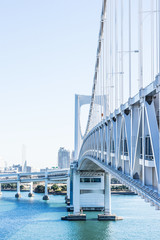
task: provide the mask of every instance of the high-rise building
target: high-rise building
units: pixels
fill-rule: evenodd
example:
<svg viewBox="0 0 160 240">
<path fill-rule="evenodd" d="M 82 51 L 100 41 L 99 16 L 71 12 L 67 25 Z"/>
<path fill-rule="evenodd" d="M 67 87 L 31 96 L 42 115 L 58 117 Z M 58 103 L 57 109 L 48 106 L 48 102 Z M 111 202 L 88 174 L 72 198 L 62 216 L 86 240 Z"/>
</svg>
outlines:
<svg viewBox="0 0 160 240">
<path fill-rule="evenodd" d="M 70 166 L 70 152 L 66 150 L 67 149 L 61 147 L 58 152 L 58 167 L 61 169 L 65 168 L 69 168 Z"/>
</svg>

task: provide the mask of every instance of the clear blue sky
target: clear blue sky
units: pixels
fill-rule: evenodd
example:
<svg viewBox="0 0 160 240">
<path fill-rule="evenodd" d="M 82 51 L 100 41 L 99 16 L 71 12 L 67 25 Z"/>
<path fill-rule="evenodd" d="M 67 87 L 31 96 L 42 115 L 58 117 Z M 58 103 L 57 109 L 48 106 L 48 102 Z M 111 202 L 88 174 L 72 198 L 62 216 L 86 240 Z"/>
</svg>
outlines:
<svg viewBox="0 0 160 240">
<path fill-rule="evenodd" d="M 74 146 L 74 93 L 91 94 L 98 36 L 102 1 L 96 0 L 63 0 L 59 1 L 53 0 L 6 0 L 4 1 L 0 0 L 0 107 L 0 167 L 5 160 L 8 164 L 17 163 L 21 163 L 22 159 L 21 154 L 22 144 L 26 144 L 28 164 L 38 167 L 49 167 L 55 165 L 57 161 L 57 154 L 59 147 L 63 146 L 68 149 L 72 150 Z"/>
</svg>

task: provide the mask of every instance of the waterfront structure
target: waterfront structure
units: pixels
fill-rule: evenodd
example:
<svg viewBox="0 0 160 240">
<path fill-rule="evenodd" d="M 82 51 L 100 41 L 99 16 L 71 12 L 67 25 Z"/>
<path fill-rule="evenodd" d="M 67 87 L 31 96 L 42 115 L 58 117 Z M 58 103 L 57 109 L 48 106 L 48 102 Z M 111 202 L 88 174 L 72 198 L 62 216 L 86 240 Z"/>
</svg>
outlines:
<svg viewBox="0 0 160 240">
<path fill-rule="evenodd" d="M 6 183 L 16 183 L 17 185 L 17 192 L 15 196 L 16 198 L 20 198 L 21 197 L 20 190 L 20 186 L 22 182 L 23 186 L 26 182 L 26 184 L 30 184 L 30 192 L 28 195 L 29 197 L 33 197 L 33 182 L 45 182 L 45 194 L 43 198 L 43 200 L 49 200 L 48 193 L 48 184 L 51 183 L 67 183 L 67 181 L 69 178 L 69 169 L 61 169 L 63 170 L 55 169 L 57 170 L 47 171 L 47 170 L 43 172 L 42 171 L 38 172 L 24 173 L 1 173 L 0 176 L 0 195 L 1 193 L 1 184 Z"/>
<path fill-rule="evenodd" d="M 74 210 L 74 214 L 65 217 L 64 219 L 73 220 L 85 220 L 85 215 L 81 213 L 81 208 L 92 209 L 103 207 L 104 213 L 98 216 L 98 220 L 118 220 L 116 216 L 111 214 L 111 200 L 110 183 L 111 175 L 115 177 L 121 182 L 139 195 L 157 209 L 160 209 L 160 110 L 160 1 L 151 0 L 145 1 L 133 1 L 131 6 L 131 0 L 126 1 L 104 0 L 103 4 L 95 69 L 92 92 L 92 96 L 75 95 L 75 160 L 71 165 L 70 173 L 66 176 L 68 189 L 70 189 L 67 194 L 70 199 L 70 204 L 69 208 Z M 81 132 L 80 115 L 80 107 L 85 104 L 90 104 L 88 119 L 86 130 L 83 136 Z M 47 196 L 47 185 L 50 177 L 46 171 L 42 179 L 45 180 L 45 196 Z M 20 174 L 15 181 L 17 182 L 17 193 L 19 193 L 19 182 L 27 181 Z M 146 12 L 150 12 L 150 27 L 143 16 Z M 138 78 L 137 87 L 135 83 Z M 63 181 L 63 177 L 59 180 Z"/>
<path fill-rule="evenodd" d="M 103 200 L 104 214 L 99 216 L 99 220 L 116 220 L 116 216 L 112 216 L 111 212 L 110 179 L 112 175 L 151 204 L 156 206 L 156 210 L 160 208 L 160 104 L 160 1 L 151 0 L 147 1 L 142 0 L 131 2 L 131 0 L 126 1 L 104 0 L 102 11 L 95 69 L 92 92 L 91 96 L 75 95 L 75 161 L 72 167 L 73 182 L 71 187 L 72 193 L 70 197 L 73 204 L 74 211 L 74 215 L 65 217 L 69 220 L 85 219 L 81 216 L 80 211 L 83 201 L 83 192 L 88 193 L 88 199 L 92 190 L 83 191 L 81 181 L 83 175 L 84 179 L 88 174 L 93 176 L 98 173 L 103 175 L 104 182 L 103 189 Z M 81 106 L 90 102 L 90 107 L 85 135 L 81 134 L 80 115 L 80 110 Z M 90 186 L 87 188 L 92 188 L 90 179 Z M 149 17 L 145 15 L 149 12 Z"/>
<path fill-rule="evenodd" d="M 65 168 L 69 168 L 70 164 L 70 152 L 65 149 L 66 148 L 61 147 L 58 152 L 58 167 L 61 169 Z"/>
</svg>

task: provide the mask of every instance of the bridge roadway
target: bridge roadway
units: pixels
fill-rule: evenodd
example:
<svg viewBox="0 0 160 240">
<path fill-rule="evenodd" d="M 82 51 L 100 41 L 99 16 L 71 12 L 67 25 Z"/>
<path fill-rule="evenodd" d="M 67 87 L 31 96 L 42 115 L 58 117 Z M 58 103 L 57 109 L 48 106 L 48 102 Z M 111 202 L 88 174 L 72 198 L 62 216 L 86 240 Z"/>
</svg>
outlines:
<svg viewBox="0 0 160 240">
<path fill-rule="evenodd" d="M 128 187 L 129 187 L 129 189 L 133 191 L 142 197 L 146 202 L 150 202 L 151 206 L 155 206 L 158 211 L 160 208 L 160 197 L 157 191 L 156 193 L 152 187 L 153 186 L 149 186 L 141 185 L 143 184 L 139 181 L 135 179 L 131 178 L 132 177 L 128 175 L 107 164 L 103 161 L 100 160 L 93 156 L 92 157 L 91 151 L 88 151 L 88 156 L 87 153 L 85 153 L 80 160 L 79 165 L 79 169 L 81 169 L 82 162 L 86 159 L 91 161 L 97 165 L 102 169 L 109 173 L 116 178 L 123 184 Z"/>
<path fill-rule="evenodd" d="M 39 182 L 45 181 L 46 178 L 48 180 L 48 184 L 50 182 L 61 181 L 59 182 L 66 181 L 67 181 L 69 174 L 69 169 L 64 169 L 62 170 L 57 170 L 44 172 L 40 172 L 22 173 L 1 173 L 0 176 L 0 184 L 5 183 L 17 183 L 17 181 L 20 181 L 22 183 Z"/>
<path fill-rule="evenodd" d="M 0 176 L 0 195 L 1 193 L 1 184 L 4 183 L 16 183 L 17 185 L 17 192 L 15 196 L 16 198 L 20 198 L 21 197 L 20 190 L 20 184 L 23 183 L 30 183 L 30 192 L 28 195 L 29 197 L 33 197 L 34 196 L 33 191 L 33 182 L 45 182 L 45 194 L 43 198 L 43 200 L 49 200 L 48 193 L 48 183 L 66 183 L 66 181 L 68 186 L 69 182 L 69 178 L 70 172 L 69 174 L 69 169 L 63 169 L 61 170 L 57 170 L 41 172 L 22 173 L 1 173 Z M 69 189 L 69 187 L 66 188 Z"/>
</svg>

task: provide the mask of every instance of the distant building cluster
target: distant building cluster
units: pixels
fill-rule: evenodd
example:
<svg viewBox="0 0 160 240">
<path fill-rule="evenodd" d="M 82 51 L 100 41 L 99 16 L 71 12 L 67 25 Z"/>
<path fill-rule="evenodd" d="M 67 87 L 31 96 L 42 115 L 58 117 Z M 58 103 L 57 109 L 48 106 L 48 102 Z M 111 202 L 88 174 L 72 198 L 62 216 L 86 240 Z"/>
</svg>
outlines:
<svg viewBox="0 0 160 240">
<path fill-rule="evenodd" d="M 0 169 L 0 172 L 11 173 L 15 173 L 28 172 L 28 173 L 32 172 L 32 167 L 30 166 L 25 165 L 25 168 L 23 169 L 22 165 L 18 164 L 14 164 L 11 166 L 5 167 Z"/>
<path fill-rule="evenodd" d="M 70 162 L 72 162 L 74 157 L 74 155 L 73 151 L 70 158 L 70 151 L 67 150 L 63 147 L 61 147 L 58 152 L 58 168 L 62 169 L 65 168 L 69 168 L 70 166 Z"/>
</svg>

